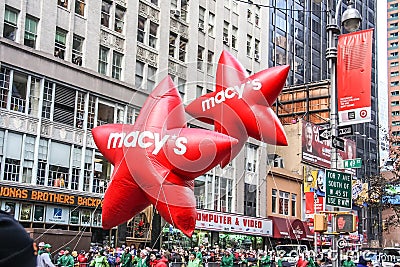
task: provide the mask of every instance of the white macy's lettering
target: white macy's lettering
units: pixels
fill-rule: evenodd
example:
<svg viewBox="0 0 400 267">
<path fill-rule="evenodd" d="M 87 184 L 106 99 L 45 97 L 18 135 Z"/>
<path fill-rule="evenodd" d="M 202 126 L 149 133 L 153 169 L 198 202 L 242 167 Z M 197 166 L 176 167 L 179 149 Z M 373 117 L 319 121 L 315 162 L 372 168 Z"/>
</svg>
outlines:
<svg viewBox="0 0 400 267">
<path fill-rule="evenodd" d="M 129 133 L 110 133 L 107 145 L 107 149 L 114 148 L 120 148 L 123 146 L 128 148 L 131 147 L 135 147 L 148 148 L 154 145 L 154 150 L 153 148 L 152 154 L 157 155 L 158 153 L 165 144 L 169 138 L 175 139 L 175 147 L 173 150 L 175 154 L 179 155 L 183 155 L 187 151 L 187 147 L 184 145 L 188 142 L 186 137 L 178 137 L 174 136 L 166 135 L 161 138 L 159 133 L 154 133 L 150 131 L 142 131 L 144 132 L 137 131 L 133 131 Z"/>
<path fill-rule="evenodd" d="M 205 111 L 212 108 L 217 104 L 223 103 L 226 99 L 230 99 L 236 96 L 237 94 L 238 99 L 241 99 L 243 95 L 244 90 L 247 84 L 251 84 L 252 85 L 252 89 L 256 91 L 261 89 L 262 85 L 262 84 L 259 79 L 254 79 L 240 85 L 236 85 L 232 87 L 229 87 L 224 90 L 219 92 L 214 96 L 202 101 L 202 110 Z"/>
</svg>

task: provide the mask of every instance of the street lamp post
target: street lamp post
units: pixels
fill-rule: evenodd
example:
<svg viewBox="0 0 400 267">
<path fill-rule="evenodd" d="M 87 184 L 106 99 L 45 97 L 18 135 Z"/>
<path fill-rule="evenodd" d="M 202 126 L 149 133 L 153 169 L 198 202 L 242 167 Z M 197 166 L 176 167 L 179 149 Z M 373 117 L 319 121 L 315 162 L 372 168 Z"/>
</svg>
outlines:
<svg viewBox="0 0 400 267">
<path fill-rule="evenodd" d="M 331 12 L 333 8 L 333 0 L 327 0 L 327 4 L 328 22 L 326 27 L 328 42 L 328 46 L 326 52 L 326 56 L 330 77 L 330 114 L 331 134 L 332 138 L 337 137 L 338 118 L 337 113 L 337 98 L 336 75 L 337 46 L 336 41 L 336 37 L 340 32 L 340 28 L 338 24 L 338 17 L 342 0 L 337 0 L 335 13 L 332 16 Z M 352 5 L 354 4 L 352 0 L 346 0 L 348 7 L 346 11 L 342 15 L 341 25 L 348 31 L 351 32 L 358 30 L 361 22 L 361 15 Z M 332 262 L 332 267 L 339 267 L 339 257 L 340 253 L 338 251 L 337 239 L 335 234 L 332 239 L 332 250 L 337 252 L 337 256 Z M 331 152 L 331 169 L 337 169 L 338 165 L 337 149 L 334 147 L 332 141 Z M 320 3 L 324 0 L 312 0 L 316 3 Z"/>
</svg>

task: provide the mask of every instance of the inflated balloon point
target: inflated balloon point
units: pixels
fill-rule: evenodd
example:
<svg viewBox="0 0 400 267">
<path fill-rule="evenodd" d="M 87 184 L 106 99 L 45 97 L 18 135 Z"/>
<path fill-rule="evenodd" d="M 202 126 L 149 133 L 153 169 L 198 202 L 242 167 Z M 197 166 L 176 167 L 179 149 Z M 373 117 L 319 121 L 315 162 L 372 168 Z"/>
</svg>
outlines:
<svg viewBox="0 0 400 267">
<path fill-rule="evenodd" d="M 109 124 L 93 128 L 92 132 L 96 145 L 101 152 L 114 166 L 114 171 L 109 185 L 104 196 L 102 211 L 102 221 L 104 229 L 109 229 L 130 219 L 152 203 L 164 219 L 190 237 L 194 231 L 196 218 L 196 203 L 193 190 L 193 180 L 219 164 L 230 152 L 231 147 L 238 143 L 236 139 L 223 134 L 211 131 L 186 127 L 184 108 L 179 93 L 169 76 L 162 80 L 150 95 L 142 108 L 134 125 L 116 124 Z"/>
<path fill-rule="evenodd" d="M 217 69 L 216 78 L 216 86 L 215 91 L 202 96 L 191 103 L 186 107 L 186 111 L 193 117 L 209 124 L 213 124 L 216 131 L 238 139 L 238 144 L 233 145 L 231 153 L 221 161 L 221 167 L 226 166 L 232 159 L 236 157 L 249 137 L 271 144 L 287 146 L 287 139 L 282 125 L 271 107 L 281 92 L 285 83 L 289 70 L 289 66 L 281 66 L 270 68 L 249 76 L 241 64 L 227 51 L 223 51 L 220 57 Z"/>
</svg>

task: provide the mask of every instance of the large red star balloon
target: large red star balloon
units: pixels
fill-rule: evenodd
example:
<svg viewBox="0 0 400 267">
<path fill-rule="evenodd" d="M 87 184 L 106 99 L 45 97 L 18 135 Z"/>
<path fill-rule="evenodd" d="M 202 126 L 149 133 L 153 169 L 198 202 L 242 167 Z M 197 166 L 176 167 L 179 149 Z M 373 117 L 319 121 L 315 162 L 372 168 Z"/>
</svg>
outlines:
<svg viewBox="0 0 400 267">
<path fill-rule="evenodd" d="M 287 141 L 285 133 L 279 120 L 271 107 L 282 90 L 288 74 L 289 66 L 281 66 L 270 68 L 249 76 L 241 64 L 227 51 L 223 51 L 220 57 L 216 74 L 216 90 L 201 97 L 195 100 L 186 107 L 186 111 L 194 117 L 204 122 L 214 125 L 216 131 L 224 133 L 239 140 L 238 144 L 233 145 L 231 153 L 221 161 L 221 166 L 224 167 L 239 153 L 249 136 L 261 141 L 271 144 L 280 145 L 287 145 Z"/>
<path fill-rule="evenodd" d="M 186 128 L 184 108 L 179 94 L 169 75 L 155 88 L 146 101 L 134 125 L 110 124 L 97 127 L 92 130 L 93 136 L 96 144 L 101 153 L 115 166 L 111 181 L 104 196 L 102 211 L 102 223 L 104 229 L 109 229 L 128 220 L 141 211 L 150 204 L 154 205 L 164 219 L 190 237 L 195 227 L 196 215 L 196 203 L 193 191 L 193 181 L 195 177 L 205 173 L 217 165 L 229 152 L 232 145 L 238 143 L 236 139 L 219 133 L 206 130 L 191 128 Z"/>
</svg>

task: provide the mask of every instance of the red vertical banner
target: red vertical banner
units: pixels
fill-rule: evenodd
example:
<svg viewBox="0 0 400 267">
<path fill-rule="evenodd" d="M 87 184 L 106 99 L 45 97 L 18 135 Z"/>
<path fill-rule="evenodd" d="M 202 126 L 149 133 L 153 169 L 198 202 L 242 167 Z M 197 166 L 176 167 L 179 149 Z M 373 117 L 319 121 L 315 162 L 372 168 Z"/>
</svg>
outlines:
<svg viewBox="0 0 400 267">
<path fill-rule="evenodd" d="M 372 61 L 372 46 L 373 28 L 367 30 L 359 31 L 352 33 L 340 35 L 338 41 L 337 74 L 338 116 L 339 114 L 339 125 L 347 125 L 367 122 L 371 121 L 371 83 Z"/>
</svg>

